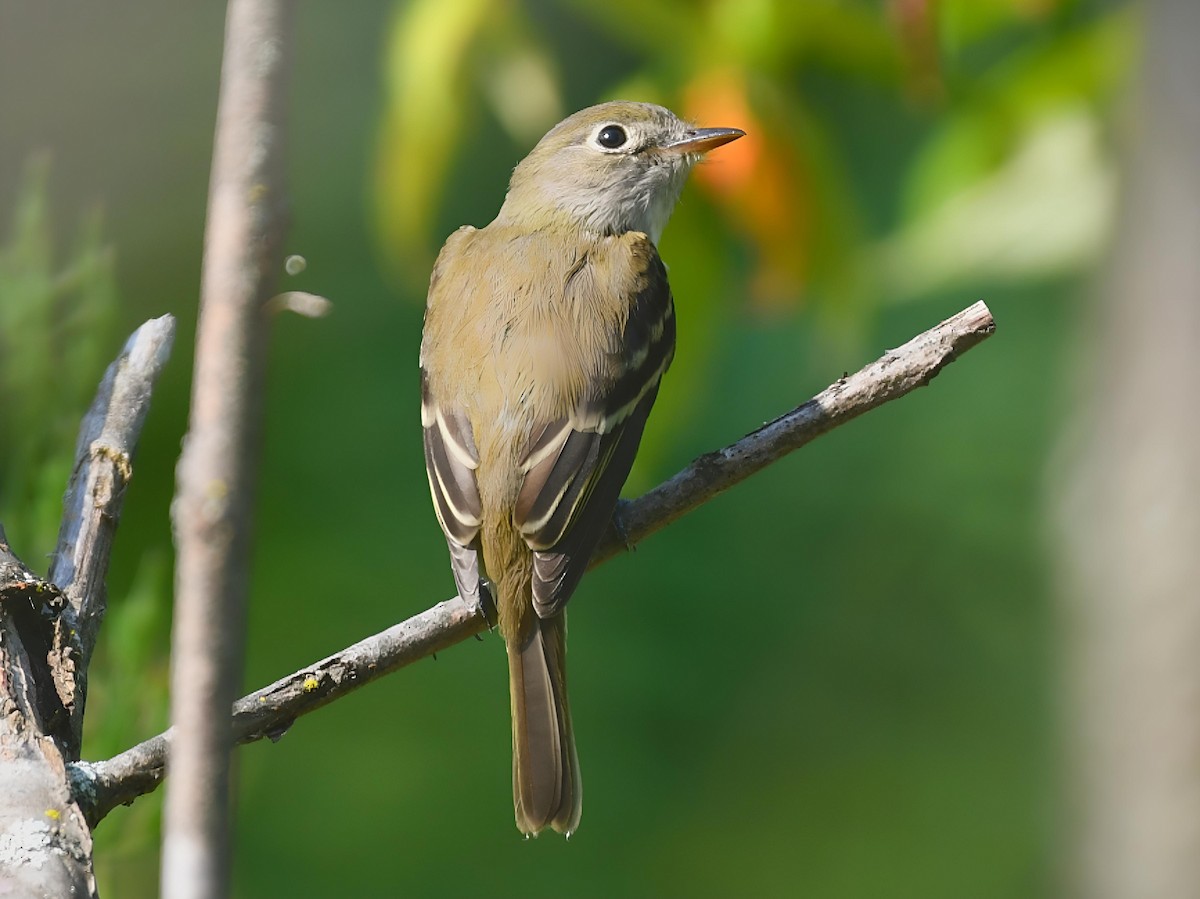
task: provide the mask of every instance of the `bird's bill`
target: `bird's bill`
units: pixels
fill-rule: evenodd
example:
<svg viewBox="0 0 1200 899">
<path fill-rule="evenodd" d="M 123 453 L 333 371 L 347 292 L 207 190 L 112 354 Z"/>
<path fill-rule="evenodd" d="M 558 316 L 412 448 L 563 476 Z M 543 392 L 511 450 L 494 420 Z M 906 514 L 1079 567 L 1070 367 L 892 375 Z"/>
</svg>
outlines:
<svg viewBox="0 0 1200 899">
<path fill-rule="evenodd" d="M 699 128 L 689 130 L 683 138 L 677 141 L 664 145 L 661 149 L 667 152 L 682 154 L 703 154 L 746 135 L 744 131 L 734 128 Z"/>
</svg>

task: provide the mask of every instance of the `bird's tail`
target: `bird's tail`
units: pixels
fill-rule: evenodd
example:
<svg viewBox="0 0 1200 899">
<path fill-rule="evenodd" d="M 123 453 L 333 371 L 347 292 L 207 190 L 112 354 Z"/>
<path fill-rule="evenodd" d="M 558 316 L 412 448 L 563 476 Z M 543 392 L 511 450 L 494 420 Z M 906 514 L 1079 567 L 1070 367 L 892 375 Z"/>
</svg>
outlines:
<svg viewBox="0 0 1200 899">
<path fill-rule="evenodd" d="M 526 835 L 535 835 L 547 826 L 568 836 L 577 829 L 581 813 L 582 790 L 567 698 L 565 663 L 566 614 L 544 619 L 529 615 L 525 626 L 507 638 L 513 737 L 513 783 L 516 824 Z"/>
</svg>

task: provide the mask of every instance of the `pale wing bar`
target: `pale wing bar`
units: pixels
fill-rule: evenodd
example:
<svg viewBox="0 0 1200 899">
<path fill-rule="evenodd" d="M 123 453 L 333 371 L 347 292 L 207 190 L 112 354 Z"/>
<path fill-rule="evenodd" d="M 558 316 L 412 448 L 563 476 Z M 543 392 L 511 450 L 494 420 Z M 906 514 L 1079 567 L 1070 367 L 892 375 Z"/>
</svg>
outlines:
<svg viewBox="0 0 1200 899">
<path fill-rule="evenodd" d="M 604 380 L 591 385 L 570 417 L 546 424 L 531 441 L 520 463 L 526 474 L 514 511 L 514 520 L 534 554 L 533 603 L 542 618 L 556 614 L 569 599 L 608 523 L 633 462 L 649 410 L 655 399 L 660 379 L 672 360 L 675 342 L 675 320 L 672 300 L 661 261 L 656 256 L 650 261 L 646 276 L 632 302 L 623 332 L 615 337 Z"/>
<path fill-rule="evenodd" d="M 532 596 L 535 610 L 540 617 L 548 617 L 558 613 L 570 597 L 586 569 L 595 548 L 609 525 L 622 488 L 632 466 L 649 412 L 657 394 L 657 388 L 648 393 L 628 417 L 622 428 L 611 436 L 615 437 L 607 466 L 599 477 L 593 478 L 591 496 L 580 506 L 567 534 L 549 551 L 534 551 Z"/>
<path fill-rule="evenodd" d="M 430 394 L 427 373 L 422 369 L 422 404 L 421 413 L 425 462 L 436 514 L 446 536 L 451 555 L 453 573 L 460 595 L 464 600 L 478 604 L 480 579 L 477 541 L 481 520 L 481 503 L 475 476 L 479 460 L 470 423 L 462 413 L 440 409 Z"/>
</svg>

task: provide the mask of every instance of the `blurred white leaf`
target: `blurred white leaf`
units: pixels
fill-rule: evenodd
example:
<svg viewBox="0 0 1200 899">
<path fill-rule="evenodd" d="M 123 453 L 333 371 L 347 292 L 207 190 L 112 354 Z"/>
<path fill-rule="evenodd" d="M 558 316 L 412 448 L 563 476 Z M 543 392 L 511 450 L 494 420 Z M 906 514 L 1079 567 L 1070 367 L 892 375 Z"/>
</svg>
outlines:
<svg viewBox="0 0 1200 899">
<path fill-rule="evenodd" d="M 900 297 L 967 282 L 1050 276 L 1079 269 L 1096 258 L 1113 222 L 1116 181 L 1113 169 L 1101 146 L 1099 125 L 1092 113 L 1080 107 L 1069 107 L 1035 121 L 1005 165 L 912 222 L 875 249 L 875 261 L 891 293 Z"/>
</svg>

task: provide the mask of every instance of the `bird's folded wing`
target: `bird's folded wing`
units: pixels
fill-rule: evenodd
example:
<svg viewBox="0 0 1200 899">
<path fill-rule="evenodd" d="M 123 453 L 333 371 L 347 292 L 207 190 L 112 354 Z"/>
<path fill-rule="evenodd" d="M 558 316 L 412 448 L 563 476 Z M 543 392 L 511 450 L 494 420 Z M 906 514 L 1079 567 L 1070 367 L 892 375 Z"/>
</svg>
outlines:
<svg viewBox="0 0 1200 899">
<path fill-rule="evenodd" d="M 569 415 L 535 428 L 520 463 L 524 478 L 514 511 L 514 521 L 534 554 L 533 601 L 536 612 L 543 617 L 556 614 L 569 599 L 608 524 L 636 454 L 648 413 L 655 399 L 661 377 L 672 360 L 675 341 L 675 323 L 672 299 L 661 260 L 652 252 L 631 296 L 622 298 L 628 309 L 623 325 L 577 405 Z"/>
<path fill-rule="evenodd" d="M 422 419 L 425 462 L 436 513 L 446 537 L 451 553 L 453 571 L 460 595 L 466 601 L 477 603 L 479 599 L 479 572 L 476 540 L 481 522 L 481 503 L 475 476 L 479 460 L 470 423 L 460 411 L 440 408 L 431 397 L 426 372 L 422 369 Z"/>
</svg>

